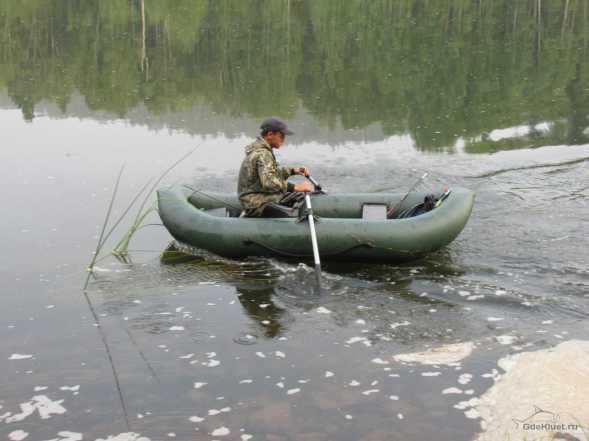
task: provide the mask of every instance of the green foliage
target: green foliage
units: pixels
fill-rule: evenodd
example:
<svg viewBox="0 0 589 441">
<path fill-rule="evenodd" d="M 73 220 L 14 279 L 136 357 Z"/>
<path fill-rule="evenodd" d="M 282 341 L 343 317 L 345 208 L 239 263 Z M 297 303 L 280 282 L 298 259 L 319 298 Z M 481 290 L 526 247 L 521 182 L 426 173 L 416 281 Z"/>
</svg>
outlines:
<svg viewBox="0 0 589 441">
<path fill-rule="evenodd" d="M 566 120 L 568 125 L 554 142 L 587 142 L 583 133 L 589 106 L 588 87 L 589 0 L 497 0 L 490 2 L 461 0 L 178 0 L 167 2 L 158 0 L 3 0 L 0 4 L 0 85 L 31 121 L 36 103 L 50 99 L 65 110 L 74 92 L 82 94 L 91 110 L 112 112 L 122 117 L 141 104 L 156 116 L 206 103 L 215 113 L 260 117 L 272 114 L 291 117 L 301 105 L 326 127 L 340 123 L 346 129 L 359 129 L 379 122 L 387 135 L 410 133 L 420 149 L 444 149 L 452 146 L 460 136 L 474 152 L 488 149 L 474 140 L 481 134 L 497 128 L 541 122 Z"/>
</svg>

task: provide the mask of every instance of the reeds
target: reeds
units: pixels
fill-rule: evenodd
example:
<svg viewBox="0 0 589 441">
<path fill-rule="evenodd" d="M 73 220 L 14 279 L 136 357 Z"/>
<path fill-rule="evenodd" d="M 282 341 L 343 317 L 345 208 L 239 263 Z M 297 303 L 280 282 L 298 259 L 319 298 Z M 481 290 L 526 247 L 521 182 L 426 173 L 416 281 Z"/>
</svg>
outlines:
<svg viewBox="0 0 589 441">
<path fill-rule="evenodd" d="M 132 238 L 137 231 L 142 228 L 142 224 L 145 219 L 151 212 L 156 211 L 156 207 L 152 206 L 146 209 L 145 208 L 150 196 L 168 173 L 169 173 L 178 165 L 190 156 L 196 149 L 196 148 L 181 157 L 165 170 L 153 184 L 143 201 L 139 209 L 132 225 L 130 228 L 120 241 L 116 245 L 112 252 L 113 256 L 124 258 L 128 255 L 128 247 Z"/>
<path fill-rule="evenodd" d="M 133 198 L 127 207 L 111 227 L 107 230 L 125 166 L 123 163 L 117 177 L 113 192 L 102 227 L 98 242 L 90 263 L 87 268 L 88 274 L 83 289 L 86 290 L 91 276 L 97 262 L 107 257 L 98 258 L 105 244 L 116 229 L 125 218 L 135 204 L 145 192 L 148 187 L 152 184 L 145 196 L 140 206 L 136 216 L 130 228 L 110 253 L 118 258 L 126 258 L 128 254 L 128 248 L 131 240 L 135 233 L 142 228 L 142 224 L 149 214 L 156 210 L 155 206 L 146 207 L 150 197 L 164 178 L 177 166 L 191 155 L 199 147 L 196 147 L 177 160 L 170 166 L 153 182 L 153 178 L 146 183 Z"/>
<path fill-rule="evenodd" d="M 84 288 L 85 291 L 87 287 L 96 262 L 102 246 L 104 243 L 103 241 L 105 233 L 110 217 L 114 204 L 118 190 L 121 178 L 126 164 L 123 164 L 120 170 L 114 187 L 113 192 L 102 227 L 95 252 L 94 253 L 91 261 L 87 268 L 88 274 L 85 283 Z"/>
</svg>

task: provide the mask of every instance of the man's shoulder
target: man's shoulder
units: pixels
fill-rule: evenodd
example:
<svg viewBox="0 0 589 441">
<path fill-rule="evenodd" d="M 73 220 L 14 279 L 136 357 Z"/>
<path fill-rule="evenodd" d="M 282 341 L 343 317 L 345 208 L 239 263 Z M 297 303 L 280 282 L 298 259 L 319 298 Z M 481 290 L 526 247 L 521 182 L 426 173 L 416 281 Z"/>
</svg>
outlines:
<svg viewBox="0 0 589 441">
<path fill-rule="evenodd" d="M 273 158 L 273 153 L 267 147 L 263 141 L 258 139 L 246 146 L 245 150 L 248 157 L 253 158 Z"/>
</svg>

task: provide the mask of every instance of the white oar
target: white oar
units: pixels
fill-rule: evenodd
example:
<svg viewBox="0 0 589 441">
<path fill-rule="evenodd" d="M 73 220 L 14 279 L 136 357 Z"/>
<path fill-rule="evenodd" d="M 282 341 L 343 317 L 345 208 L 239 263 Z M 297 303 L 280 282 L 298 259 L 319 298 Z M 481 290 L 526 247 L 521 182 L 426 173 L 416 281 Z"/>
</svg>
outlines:
<svg viewBox="0 0 589 441">
<path fill-rule="evenodd" d="M 310 196 L 309 194 L 305 194 L 305 201 L 307 212 L 309 225 L 311 234 L 312 246 L 314 258 L 315 270 L 319 286 L 320 286 L 321 274 L 321 267 L 320 258 L 317 239 L 312 208 Z"/>
</svg>

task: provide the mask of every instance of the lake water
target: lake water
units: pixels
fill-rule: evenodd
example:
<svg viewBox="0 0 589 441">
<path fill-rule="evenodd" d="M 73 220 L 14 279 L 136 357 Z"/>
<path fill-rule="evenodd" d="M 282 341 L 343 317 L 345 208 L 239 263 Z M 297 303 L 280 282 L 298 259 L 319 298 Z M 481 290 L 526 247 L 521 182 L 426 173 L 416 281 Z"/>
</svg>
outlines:
<svg viewBox="0 0 589 441">
<path fill-rule="evenodd" d="M 568 340 L 589 340 L 589 250 L 589 120 L 588 5 L 586 1 L 384 1 L 293 1 L 102 0 L 98 2 L 4 0 L 0 5 L 0 174 L 3 187 L 0 322 L 0 438 L 12 440 L 211 440 L 215 439 L 285 441 L 473 440 L 482 429 L 479 417 L 460 408 L 459 402 L 482 395 L 494 384 L 497 361 L 506 355 L 548 348 Z M 134 210 L 118 228 L 105 248 L 85 294 L 83 287 L 120 166 L 126 164 L 112 217 L 116 220 L 140 188 L 188 151 L 197 149 L 165 178 L 162 186 L 180 182 L 215 191 L 234 191 L 244 147 L 256 136 L 260 121 L 271 114 L 285 118 L 296 132 L 278 154 L 281 163 L 307 166 L 328 192 L 407 190 L 424 171 L 430 174 L 420 190 L 462 186 L 476 191 L 475 208 L 465 230 L 450 246 L 410 265 L 324 264 L 324 296 L 315 294 L 313 269 L 306 264 L 267 259 L 228 260 L 204 253 L 174 262 L 160 259 L 171 238 L 154 212 L 131 241 L 129 262 L 122 262 L 107 254 L 128 229 Z M 393 357 L 455 343 L 466 344 L 473 354 L 452 364 L 403 363 Z"/>
</svg>

